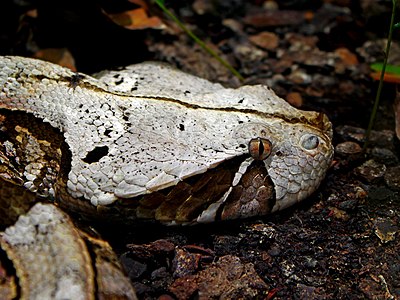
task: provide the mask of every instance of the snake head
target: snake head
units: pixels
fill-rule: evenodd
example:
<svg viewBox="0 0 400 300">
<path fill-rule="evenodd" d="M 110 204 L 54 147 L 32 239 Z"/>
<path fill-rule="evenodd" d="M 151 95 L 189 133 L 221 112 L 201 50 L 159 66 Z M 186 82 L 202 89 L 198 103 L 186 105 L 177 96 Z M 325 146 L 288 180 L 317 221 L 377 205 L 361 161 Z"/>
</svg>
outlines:
<svg viewBox="0 0 400 300">
<path fill-rule="evenodd" d="M 317 189 L 330 165 L 333 155 L 333 151 L 329 138 L 310 128 L 304 129 L 298 128 L 298 133 L 294 127 L 292 132 L 288 132 L 287 138 L 276 146 L 270 159 L 265 161 L 265 165 L 271 178 L 274 183 L 276 195 L 276 202 L 271 211 L 272 212 L 280 210 L 304 199 L 310 195 Z"/>
<path fill-rule="evenodd" d="M 331 126 L 325 115 L 318 113 L 319 126 L 312 126 L 303 123 L 293 124 L 277 122 L 267 128 L 263 125 L 253 124 L 242 131 L 242 138 L 246 133 L 251 136 L 248 148 L 250 156 L 239 168 L 232 185 L 232 190 L 223 202 L 220 218 L 225 219 L 245 218 L 259 215 L 263 215 L 284 209 L 308 197 L 317 189 L 330 165 L 333 155 L 333 148 L 331 144 Z"/>
</svg>

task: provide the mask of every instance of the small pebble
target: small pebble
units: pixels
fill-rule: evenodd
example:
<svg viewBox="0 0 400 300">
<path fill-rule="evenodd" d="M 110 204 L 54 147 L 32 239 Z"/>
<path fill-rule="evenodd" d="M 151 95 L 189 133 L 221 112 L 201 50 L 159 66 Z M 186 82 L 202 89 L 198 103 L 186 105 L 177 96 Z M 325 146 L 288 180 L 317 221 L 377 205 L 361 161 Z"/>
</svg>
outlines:
<svg viewBox="0 0 400 300">
<path fill-rule="evenodd" d="M 390 150 L 386 148 L 384 148 L 374 147 L 371 152 L 371 154 L 373 157 L 375 159 L 380 162 L 385 164 L 386 165 L 395 165 L 399 163 L 399 160 L 397 156 Z"/>
<path fill-rule="evenodd" d="M 346 142 L 339 143 L 335 148 L 335 153 L 342 157 L 351 159 L 358 158 L 359 158 L 362 153 L 362 148 L 358 143 L 350 141 L 346 141 Z"/>
<path fill-rule="evenodd" d="M 279 43 L 279 37 L 274 33 L 265 31 L 249 37 L 250 42 L 251 42 L 257 46 L 266 50 L 274 50 L 278 47 Z"/>
<path fill-rule="evenodd" d="M 381 178 L 385 175 L 386 170 L 386 166 L 377 162 L 373 160 L 368 160 L 360 166 L 355 169 L 356 173 L 368 182 L 372 182 L 377 180 Z"/>
<path fill-rule="evenodd" d="M 395 240 L 395 236 L 399 229 L 397 226 L 393 225 L 390 219 L 380 218 L 378 218 L 375 222 L 375 233 L 381 241 L 382 243 L 386 243 Z"/>
<path fill-rule="evenodd" d="M 385 174 L 384 178 L 385 182 L 389 188 L 396 190 L 400 190 L 400 166 L 396 166 L 394 167 L 388 168 Z"/>
</svg>

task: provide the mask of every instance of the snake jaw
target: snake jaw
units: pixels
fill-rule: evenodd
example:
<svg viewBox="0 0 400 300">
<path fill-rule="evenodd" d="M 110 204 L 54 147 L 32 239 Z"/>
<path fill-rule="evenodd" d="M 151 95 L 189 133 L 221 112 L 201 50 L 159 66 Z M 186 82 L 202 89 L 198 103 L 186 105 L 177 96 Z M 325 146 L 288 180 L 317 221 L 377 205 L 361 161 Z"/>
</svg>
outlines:
<svg viewBox="0 0 400 300">
<path fill-rule="evenodd" d="M 275 212 L 286 208 L 294 204 L 303 200 L 312 194 L 319 186 L 323 178 L 323 174 L 325 174 L 331 163 L 333 155 L 333 149 L 321 138 L 317 149 L 308 150 L 301 147 L 295 147 L 288 143 L 282 145 L 268 163 L 267 169 L 275 186 L 276 196 L 276 203 L 270 212 Z"/>
</svg>

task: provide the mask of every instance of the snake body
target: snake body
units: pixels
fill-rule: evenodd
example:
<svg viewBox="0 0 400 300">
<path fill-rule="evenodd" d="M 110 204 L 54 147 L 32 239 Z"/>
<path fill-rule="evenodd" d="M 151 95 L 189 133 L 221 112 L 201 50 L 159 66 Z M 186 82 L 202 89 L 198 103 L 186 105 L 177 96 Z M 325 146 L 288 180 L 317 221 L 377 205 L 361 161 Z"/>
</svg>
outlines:
<svg viewBox="0 0 400 300">
<path fill-rule="evenodd" d="M 43 61 L 19 57 L 0 57 L 0 108 L 10 113 L 19 112 L 31 116 L 34 122 L 47 123 L 60 132 L 67 150 L 60 150 L 65 165 L 52 170 L 52 174 L 43 174 L 43 167 L 49 169 L 47 159 L 28 159 L 20 177 L 27 188 L 35 193 L 39 190 L 38 173 L 47 178 L 47 193 L 52 196 L 64 187 L 58 194 L 99 207 L 129 209 L 129 218 L 154 218 L 167 223 L 209 222 L 218 219 L 229 219 L 262 215 L 283 209 L 306 198 L 319 186 L 332 159 L 331 124 L 323 113 L 300 111 L 279 98 L 266 86 L 260 85 L 229 89 L 158 63 L 146 63 L 130 66 L 121 70 L 98 73 L 97 78 L 73 72 L 65 68 Z M 249 154 L 249 146 L 258 149 L 257 139 L 271 144 L 268 154 L 260 160 Z M 36 127 L 28 123 L 25 129 L 20 126 L 18 134 L 30 134 Z M 39 146 L 30 146 L 34 156 L 43 151 Z M 57 187 L 56 177 L 61 178 Z M 65 173 L 59 176 L 60 168 Z"/>
<path fill-rule="evenodd" d="M 331 124 L 324 114 L 295 109 L 278 97 L 266 86 L 260 85 L 229 89 L 158 63 L 144 63 L 113 71 L 101 72 L 94 77 L 77 73 L 50 63 L 28 58 L 0 56 L 0 225 L 6 230 L 0 234 L 0 274 L 11 274 L 0 288 L 1 297 L 11 299 L 18 297 L 25 299 L 97 299 L 110 297 L 136 299 L 134 291 L 108 244 L 81 231 L 59 206 L 94 217 L 114 218 L 124 222 L 146 219 L 156 220 L 168 224 L 187 224 L 264 215 L 283 209 L 304 199 L 316 190 L 325 175 L 333 156 Z M 11 270 L 3 271 L 3 260 L 6 256 L 13 266 Z M 36 203 L 37 198 L 55 200 L 58 205 Z M 23 215 L 12 227 L 18 215 Z"/>
</svg>

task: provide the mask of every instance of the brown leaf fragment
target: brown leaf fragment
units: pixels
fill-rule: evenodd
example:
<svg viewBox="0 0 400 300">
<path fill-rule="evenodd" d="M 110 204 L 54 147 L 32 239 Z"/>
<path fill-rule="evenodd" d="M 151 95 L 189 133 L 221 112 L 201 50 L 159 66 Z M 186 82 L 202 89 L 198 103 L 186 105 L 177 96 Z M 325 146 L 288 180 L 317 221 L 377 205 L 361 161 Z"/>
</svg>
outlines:
<svg viewBox="0 0 400 300">
<path fill-rule="evenodd" d="M 335 50 L 335 53 L 340 57 L 342 61 L 346 66 L 350 66 L 359 64 L 357 57 L 357 56 L 348 49 L 343 47 Z"/>
<path fill-rule="evenodd" d="M 38 14 L 38 13 L 37 9 L 30 9 L 32 10 L 28 10 L 25 14 L 27 16 L 33 18 L 37 18 Z"/>
<path fill-rule="evenodd" d="M 300 34 L 292 32 L 290 32 L 285 35 L 285 41 L 289 42 L 291 46 L 292 47 L 297 51 L 301 51 L 308 50 L 312 49 L 316 47 L 319 40 L 318 37 L 314 36 L 307 36 Z"/>
<path fill-rule="evenodd" d="M 303 99 L 300 93 L 296 92 L 291 92 L 287 94 L 286 98 L 287 102 L 296 107 L 301 107 L 303 103 Z"/>
<path fill-rule="evenodd" d="M 261 48 L 268 50 L 274 50 L 278 47 L 279 43 L 279 37 L 274 33 L 265 31 L 255 35 L 250 36 L 249 39 L 252 43 Z"/>
<path fill-rule="evenodd" d="M 400 84 L 400 76 L 396 74 L 386 73 L 385 74 L 383 80 L 385 82 L 391 83 L 395 83 Z M 369 75 L 375 80 L 380 80 L 381 74 L 381 72 L 373 72 Z"/>
<path fill-rule="evenodd" d="M 137 30 L 150 28 L 155 29 L 165 29 L 165 24 L 161 20 L 161 19 L 155 16 L 149 16 L 146 11 L 146 10 L 142 8 L 125 11 L 121 13 L 111 14 L 104 12 L 104 14 L 108 16 L 114 23 L 127 29 L 133 30 Z"/>
<path fill-rule="evenodd" d="M 47 61 L 55 63 L 61 66 L 66 67 L 70 69 L 75 72 L 77 71 L 75 64 L 75 61 L 72 55 L 67 48 L 47 48 L 43 49 L 36 52 L 33 57 L 36 58 Z"/>
</svg>

